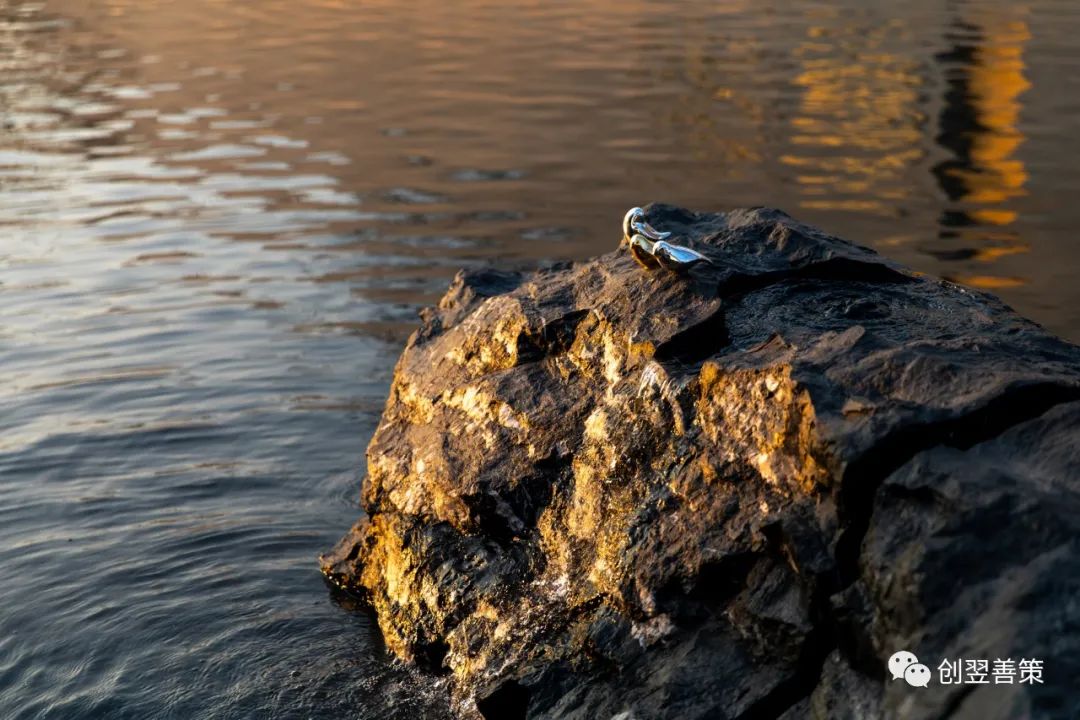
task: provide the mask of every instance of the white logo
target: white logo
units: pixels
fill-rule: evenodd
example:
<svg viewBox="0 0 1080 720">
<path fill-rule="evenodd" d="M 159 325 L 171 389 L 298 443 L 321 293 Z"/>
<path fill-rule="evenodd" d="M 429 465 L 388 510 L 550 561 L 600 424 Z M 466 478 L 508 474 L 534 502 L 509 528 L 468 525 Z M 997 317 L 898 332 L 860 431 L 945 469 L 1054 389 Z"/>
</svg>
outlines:
<svg viewBox="0 0 1080 720">
<path fill-rule="evenodd" d="M 891 656 L 888 661 L 888 668 L 892 675 L 893 680 L 905 678 L 905 672 L 909 666 L 918 664 L 918 658 L 912 653 L 908 651 L 898 651 Z"/>
<path fill-rule="evenodd" d="M 931 672 L 929 667 L 920 663 L 915 663 L 908 666 L 904 673 L 904 678 L 910 686 L 919 687 L 927 687 L 931 678 Z"/>
</svg>

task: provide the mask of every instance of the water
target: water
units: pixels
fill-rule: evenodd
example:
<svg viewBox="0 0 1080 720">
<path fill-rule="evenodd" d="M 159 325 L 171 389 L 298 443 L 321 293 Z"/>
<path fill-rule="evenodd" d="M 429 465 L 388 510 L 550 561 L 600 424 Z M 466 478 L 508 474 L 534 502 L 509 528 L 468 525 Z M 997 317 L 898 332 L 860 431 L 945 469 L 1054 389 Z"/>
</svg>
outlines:
<svg viewBox="0 0 1080 720">
<path fill-rule="evenodd" d="M 771 204 L 927 272 L 990 289 L 1058 334 L 1080 341 L 1080 253 L 1074 248 L 1080 220 L 1080 8 L 1073 2 L 677 2 L 432 2 L 76 0 L 30 3 L 0 2 L 0 511 L 0 718 L 431 717 L 440 693 L 387 659 L 369 617 L 322 585 L 315 559 L 355 520 L 363 449 L 375 427 L 397 355 L 420 306 L 435 301 L 458 267 L 584 258 L 614 247 L 625 208 L 658 199 L 702 209 Z"/>
</svg>

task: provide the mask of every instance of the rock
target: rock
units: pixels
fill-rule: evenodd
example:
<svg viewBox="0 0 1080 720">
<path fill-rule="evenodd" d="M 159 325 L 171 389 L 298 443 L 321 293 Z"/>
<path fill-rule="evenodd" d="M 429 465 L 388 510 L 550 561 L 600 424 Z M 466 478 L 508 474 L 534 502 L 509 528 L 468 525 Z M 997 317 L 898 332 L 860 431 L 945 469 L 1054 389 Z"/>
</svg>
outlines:
<svg viewBox="0 0 1080 720">
<path fill-rule="evenodd" d="M 437 308 L 427 310 L 399 362 L 381 423 L 369 447 L 363 502 L 366 515 L 322 562 L 326 577 L 370 601 L 390 651 L 450 683 L 460 718 L 968 718 L 1065 717 L 1080 714 L 1080 349 L 1055 338 L 988 295 L 909 271 L 863 249 L 764 208 L 706 215 L 654 204 L 647 220 L 715 261 L 684 276 L 642 270 L 623 248 L 586 263 L 559 266 L 528 275 L 493 271 L 461 273 Z M 1044 684 L 943 685 L 937 674 L 941 660 L 1041 658 Z M 911 650 L 935 672 L 929 688 L 891 679 L 884 663 L 898 649 Z"/>
</svg>

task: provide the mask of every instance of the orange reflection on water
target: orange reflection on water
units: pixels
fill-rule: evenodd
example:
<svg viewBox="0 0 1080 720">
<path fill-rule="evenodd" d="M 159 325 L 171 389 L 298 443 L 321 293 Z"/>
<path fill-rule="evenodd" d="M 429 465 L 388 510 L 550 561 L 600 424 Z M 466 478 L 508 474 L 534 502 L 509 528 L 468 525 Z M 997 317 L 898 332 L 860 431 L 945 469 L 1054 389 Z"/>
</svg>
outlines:
<svg viewBox="0 0 1080 720">
<path fill-rule="evenodd" d="M 781 156 L 782 163 L 796 170 L 802 208 L 892 215 L 899 202 L 910 195 L 911 189 L 905 175 L 925 154 L 920 144 L 923 116 L 918 107 L 920 90 L 925 81 L 914 58 L 891 51 L 890 42 L 907 29 L 893 23 L 877 26 L 845 22 L 839 10 L 832 10 L 808 31 L 796 54 L 801 70 L 792 82 L 802 90 L 798 110 L 790 122 L 792 151 Z"/>
<path fill-rule="evenodd" d="M 796 51 L 799 69 L 791 83 L 801 90 L 797 110 L 790 120 L 789 150 L 780 157 L 782 163 L 793 170 L 802 209 L 893 216 L 919 189 L 910 182 L 930 156 L 923 138 L 936 119 L 926 113 L 926 94 L 939 83 L 938 72 L 945 77 L 937 119 L 937 142 L 950 155 L 932 169 L 947 202 L 939 221 L 939 242 L 930 252 L 944 260 L 985 263 L 1029 251 L 1030 247 L 1013 229 L 1020 215 L 1012 201 L 1025 194 L 1028 173 L 1017 151 L 1026 139 L 1019 127 L 1023 93 L 1031 86 L 1025 74 L 1024 50 L 1032 37 L 1022 9 L 979 7 L 954 20 L 946 32 L 948 50 L 935 56 L 939 64 L 922 62 L 894 48 L 922 30 L 915 24 L 875 23 L 872 18 L 846 18 L 837 10 L 822 10 Z M 970 269 L 962 275 L 979 287 L 1008 288 L 1025 282 L 1016 276 L 996 278 Z M 892 244 L 907 242 L 897 236 Z"/>
<path fill-rule="evenodd" d="M 968 210 L 968 215 L 981 224 L 999 226 L 1010 225 L 1016 221 L 1018 212 L 1002 206 L 1012 198 L 1023 194 L 1028 175 L 1022 161 L 1013 156 L 1025 139 L 1017 125 L 1021 110 L 1020 95 L 1031 86 L 1024 76 L 1023 48 L 1032 37 L 1024 21 L 990 22 L 985 24 L 987 41 L 975 49 L 973 62 L 968 73 L 968 91 L 977 121 L 976 129 L 971 132 L 969 166 L 952 169 L 950 173 L 960 181 L 967 191 L 958 200 L 976 206 Z"/>
<path fill-rule="evenodd" d="M 1005 288 L 1014 288 L 1027 284 L 1025 279 L 1017 277 L 1008 277 L 985 275 L 959 275 L 953 277 L 952 280 L 959 283 L 973 287 L 990 290 L 999 290 Z"/>
<path fill-rule="evenodd" d="M 1002 257 L 1028 252 L 1030 247 L 1013 228 L 1020 216 L 1012 201 L 1024 194 L 1029 172 L 1016 153 L 1026 139 L 1019 127 L 1023 93 L 1031 87 L 1025 75 L 1024 49 L 1032 37 L 1027 22 L 1018 16 L 1027 12 L 1022 8 L 980 13 L 980 17 L 959 19 L 954 25 L 953 50 L 944 59 L 956 63 L 950 75 L 941 122 L 940 143 L 955 155 L 934 170 L 951 203 L 943 216 L 941 237 L 964 245 L 956 254 L 979 263 L 993 262 Z M 1026 284 L 1024 277 L 987 275 L 976 271 L 954 274 L 953 279 L 981 288 L 1000 289 Z"/>
</svg>

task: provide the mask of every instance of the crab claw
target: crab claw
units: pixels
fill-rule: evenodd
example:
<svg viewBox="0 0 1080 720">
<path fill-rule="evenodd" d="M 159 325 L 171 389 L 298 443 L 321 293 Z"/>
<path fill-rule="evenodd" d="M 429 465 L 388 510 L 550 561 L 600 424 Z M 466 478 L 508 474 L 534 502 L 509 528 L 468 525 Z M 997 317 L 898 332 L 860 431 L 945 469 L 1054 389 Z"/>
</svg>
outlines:
<svg viewBox="0 0 1080 720">
<path fill-rule="evenodd" d="M 670 236 L 672 233 L 665 231 L 658 231 L 642 219 L 640 221 L 633 223 L 633 229 L 640 234 L 655 240 L 662 240 Z"/>
<path fill-rule="evenodd" d="M 714 264 L 708 257 L 692 249 L 660 240 L 652 244 L 651 254 L 660 265 L 669 270 L 677 272 L 685 271 L 702 262 Z"/>
<path fill-rule="evenodd" d="M 634 207 L 629 210 L 624 217 L 623 224 L 624 239 L 629 241 L 635 233 L 641 235 L 650 240 L 663 240 L 670 236 L 671 232 L 664 232 L 656 230 L 644 220 L 644 210 L 639 207 Z"/>
<path fill-rule="evenodd" d="M 639 207 L 632 207 L 624 216 L 622 227 L 624 241 L 630 242 L 634 233 L 632 231 L 633 223 L 639 219 L 644 213 L 643 209 Z"/>
</svg>

